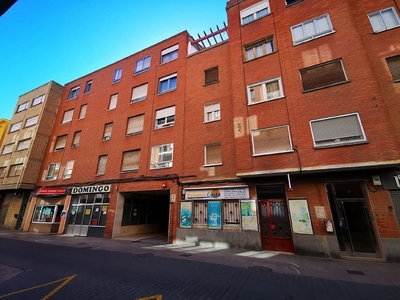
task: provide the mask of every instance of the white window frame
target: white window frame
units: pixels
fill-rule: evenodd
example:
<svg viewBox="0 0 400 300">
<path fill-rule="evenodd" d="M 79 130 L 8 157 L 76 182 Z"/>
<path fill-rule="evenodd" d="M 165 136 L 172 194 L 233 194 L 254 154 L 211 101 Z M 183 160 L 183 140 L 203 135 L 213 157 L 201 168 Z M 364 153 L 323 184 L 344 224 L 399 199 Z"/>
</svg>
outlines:
<svg viewBox="0 0 400 300">
<path fill-rule="evenodd" d="M 46 175 L 46 181 L 53 181 L 57 180 L 58 174 L 60 167 L 60 163 L 52 163 L 50 164 L 49 164 Z"/>
<path fill-rule="evenodd" d="M 276 77 L 264 81 L 253 84 L 247 86 L 248 101 L 248 105 L 252 105 L 270 101 L 283 98 L 285 97 L 283 90 L 281 77 Z M 255 101 L 251 99 L 253 99 L 253 93 L 254 87 L 258 87 L 261 86 L 262 94 L 263 98 L 259 101 Z M 275 82 L 279 83 L 278 84 L 279 88 L 278 94 L 274 94 L 278 92 L 268 93 L 267 90 L 267 86 L 269 83 L 273 83 Z"/>
<path fill-rule="evenodd" d="M 12 153 L 14 148 L 15 143 L 11 143 L 6 145 L 5 146 L 4 144 L 3 149 L 1 154 L 3 155 Z"/>
<path fill-rule="evenodd" d="M 244 46 L 245 55 L 246 61 L 254 60 L 255 59 L 271 54 L 275 52 L 273 35 L 260 40 Z M 262 53 L 259 53 L 259 49 L 261 49 Z"/>
<path fill-rule="evenodd" d="M 390 7 L 368 14 L 368 17 L 374 32 L 377 33 L 385 31 L 390 29 L 395 28 L 400 26 L 400 19 L 395 8 L 394 7 Z M 393 13 L 394 20 L 397 24 L 390 26 L 387 19 L 385 20 L 383 13 L 390 11 Z M 371 19 L 377 17 L 379 17 L 380 24 L 383 28 L 382 29 L 374 27 L 374 24 Z"/>
<path fill-rule="evenodd" d="M 29 127 L 36 125 L 38 120 L 39 116 L 36 116 L 26 119 L 24 128 Z"/>
<path fill-rule="evenodd" d="M 139 74 L 149 70 L 150 69 L 151 61 L 151 55 L 149 55 L 145 57 L 136 61 L 135 65 L 135 69 L 134 74 Z"/>
<path fill-rule="evenodd" d="M 88 80 L 90 81 L 87 81 L 85 87 L 84 94 L 86 94 L 90 93 L 92 86 L 93 81 L 92 80 Z"/>
<path fill-rule="evenodd" d="M 110 110 L 108 111 L 116 109 L 118 100 L 118 93 L 111 95 L 110 98 L 108 110 Z"/>
<path fill-rule="evenodd" d="M 269 1 L 267 0 L 266 1 L 262 1 L 242 10 L 240 13 L 241 23 L 241 25 L 245 25 L 270 14 L 270 10 Z M 265 11 L 266 9 L 266 13 L 264 13 Z M 261 16 L 260 12 L 262 12 Z"/>
<path fill-rule="evenodd" d="M 66 165 L 64 170 L 63 179 L 67 179 L 71 178 L 74 165 L 74 160 L 69 160 L 71 161 L 67 161 Z"/>
<path fill-rule="evenodd" d="M 40 95 L 42 96 L 37 97 L 32 100 L 32 105 L 31 105 L 32 107 L 40 104 L 44 102 L 45 95 Z"/>
<path fill-rule="evenodd" d="M 61 124 L 64 124 L 71 123 L 73 118 L 74 110 L 75 109 L 70 109 L 65 111 L 64 110 L 63 118 Z"/>
<path fill-rule="evenodd" d="M 257 156 L 270 155 L 288 153 L 293 152 L 293 147 L 290 133 L 289 126 L 287 125 L 281 125 L 283 126 L 278 126 L 265 128 L 252 130 L 251 132 L 252 146 L 253 156 Z M 275 151 L 268 152 L 256 153 L 254 138 L 255 134 L 262 131 L 273 130 L 283 128 L 285 127 L 287 129 L 289 142 L 290 146 L 290 149 Z"/>
<path fill-rule="evenodd" d="M 177 86 L 177 73 L 176 73 L 160 78 L 159 81 L 158 93 L 161 94 L 163 94 L 172 91 L 176 90 Z M 166 81 L 168 82 L 168 87 L 167 89 L 162 91 L 161 88 L 163 82 L 167 82 Z M 171 88 L 171 87 L 170 83 L 172 78 L 175 78 L 175 87 Z"/>
<path fill-rule="evenodd" d="M 295 25 L 291 27 L 292 38 L 293 40 L 293 44 L 296 45 L 318 38 L 334 33 L 335 31 L 332 24 L 329 14 L 328 13 L 323 15 L 322 15 L 307 21 Z M 318 21 L 323 19 L 326 18 L 326 21 L 329 28 L 325 30 L 320 29 L 318 23 Z M 305 30 L 305 27 L 310 24 L 312 24 L 315 33 L 311 34 L 307 34 Z M 295 30 L 296 28 L 300 28 L 302 33 L 303 38 L 295 39 Z"/>
<path fill-rule="evenodd" d="M 114 72 L 113 83 L 116 83 L 120 81 L 121 80 L 123 68 L 121 67 L 119 68 L 117 68 Z"/>
<path fill-rule="evenodd" d="M 170 106 L 172 107 L 169 107 L 157 110 L 155 114 L 155 129 L 158 129 L 173 126 L 175 123 L 175 106 Z"/>
<path fill-rule="evenodd" d="M 210 144 L 204 145 L 204 167 L 214 166 L 218 166 L 222 165 L 222 147 L 221 143 L 214 143 Z M 219 146 L 220 147 L 220 151 L 221 161 L 217 163 L 207 163 L 207 149 L 215 146 Z"/>
<path fill-rule="evenodd" d="M 146 99 L 147 98 L 148 90 L 148 83 L 147 83 L 140 85 L 133 88 L 132 91 L 131 102 L 129 103 L 134 103 L 142 101 Z"/>
<path fill-rule="evenodd" d="M 358 113 L 349 113 L 351 114 L 338 115 L 320 119 L 310 120 L 310 127 L 314 145 L 315 148 L 333 147 L 346 145 L 363 143 L 368 142 L 362 124 L 360 117 Z M 339 137 L 332 137 L 328 139 L 320 140 L 322 142 L 316 141 L 315 133 L 313 129 L 313 123 L 326 121 L 333 120 L 337 120 L 341 118 L 352 117 L 356 115 L 360 132 L 360 136 L 363 138 L 349 140 L 350 136 L 344 136 L 340 138 Z M 349 132 L 349 128 L 345 126 L 342 128 L 337 128 L 336 126 L 333 128 L 340 130 L 343 132 Z M 325 141 L 329 141 L 334 139 L 335 138 L 335 142 L 323 142 Z M 344 122 L 339 122 L 342 123 Z"/>
<path fill-rule="evenodd" d="M 204 123 L 214 122 L 217 121 L 221 120 L 221 115 L 220 102 L 216 102 L 218 103 L 214 103 L 206 104 L 204 107 Z"/>
<path fill-rule="evenodd" d="M 165 64 L 166 63 L 177 59 L 178 58 L 179 50 L 179 43 L 161 51 L 161 64 Z"/>
<path fill-rule="evenodd" d="M 76 87 L 71 88 L 69 92 L 67 100 L 69 100 L 77 98 L 79 94 L 80 86 L 76 86 Z"/>
<path fill-rule="evenodd" d="M 29 105 L 29 101 L 27 102 L 25 102 L 19 105 L 18 105 L 16 113 L 23 111 L 27 109 Z"/>
<path fill-rule="evenodd" d="M 15 132 L 21 129 L 22 122 L 17 122 L 19 123 L 15 123 L 10 126 L 9 134 L 10 133 Z"/>
<path fill-rule="evenodd" d="M 165 168 L 168 168 L 173 166 L 173 143 L 168 143 L 170 144 L 157 145 L 152 147 L 151 152 L 150 170 Z M 171 156 L 171 160 L 164 160 L 166 156 Z"/>
<path fill-rule="evenodd" d="M 20 151 L 25 150 L 29 148 L 31 142 L 31 138 L 27 138 L 29 139 L 20 140 L 17 145 L 16 151 Z"/>
</svg>

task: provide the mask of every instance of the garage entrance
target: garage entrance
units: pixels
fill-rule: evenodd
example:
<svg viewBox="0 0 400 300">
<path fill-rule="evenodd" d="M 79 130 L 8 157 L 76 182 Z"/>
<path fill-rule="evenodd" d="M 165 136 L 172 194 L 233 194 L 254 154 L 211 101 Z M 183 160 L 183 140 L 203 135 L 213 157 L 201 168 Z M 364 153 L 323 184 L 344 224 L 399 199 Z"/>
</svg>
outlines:
<svg viewBox="0 0 400 300">
<path fill-rule="evenodd" d="M 168 241 L 169 215 L 170 204 L 169 206 L 170 192 L 162 190 L 163 191 L 145 191 L 139 192 L 123 193 L 124 200 L 121 224 L 121 228 L 119 236 L 128 237 L 159 237 Z"/>
</svg>

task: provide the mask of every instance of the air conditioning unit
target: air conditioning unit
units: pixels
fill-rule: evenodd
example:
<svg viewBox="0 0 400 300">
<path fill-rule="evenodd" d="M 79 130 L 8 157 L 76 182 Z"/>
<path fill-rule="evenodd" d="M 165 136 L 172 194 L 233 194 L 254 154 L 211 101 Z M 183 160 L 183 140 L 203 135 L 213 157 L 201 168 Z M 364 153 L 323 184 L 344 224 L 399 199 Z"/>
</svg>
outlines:
<svg viewBox="0 0 400 300">
<path fill-rule="evenodd" d="M 107 141 L 111 139 L 111 136 L 104 136 L 103 139 L 103 141 Z"/>
</svg>

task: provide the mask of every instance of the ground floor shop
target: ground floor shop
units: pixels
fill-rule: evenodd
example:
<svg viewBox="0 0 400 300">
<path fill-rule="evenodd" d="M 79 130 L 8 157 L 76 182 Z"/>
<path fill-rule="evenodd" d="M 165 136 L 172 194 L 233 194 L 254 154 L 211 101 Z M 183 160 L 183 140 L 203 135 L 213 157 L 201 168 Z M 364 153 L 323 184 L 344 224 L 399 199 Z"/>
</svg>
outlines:
<svg viewBox="0 0 400 300">
<path fill-rule="evenodd" d="M 201 186 L 194 188 L 183 188 L 183 199 L 180 204 L 180 222 L 177 231 L 177 242 L 197 244 L 206 243 L 228 247 L 237 247 L 249 249 L 290 252 L 302 255 L 342 258 L 352 258 L 393 261 L 400 261 L 400 235 L 398 223 L 400 215 L 400 177 L 388 176 L 395 184 L 399 180 L 399 187 L 391 190 L 385 187 L 384 180 L 388 173 L 386 170 L 362 171 L 300 175 L 296 174 L 277 177 L 260 177 L 242 178 L 242 184 L 227 186 Z"/>
</svg>

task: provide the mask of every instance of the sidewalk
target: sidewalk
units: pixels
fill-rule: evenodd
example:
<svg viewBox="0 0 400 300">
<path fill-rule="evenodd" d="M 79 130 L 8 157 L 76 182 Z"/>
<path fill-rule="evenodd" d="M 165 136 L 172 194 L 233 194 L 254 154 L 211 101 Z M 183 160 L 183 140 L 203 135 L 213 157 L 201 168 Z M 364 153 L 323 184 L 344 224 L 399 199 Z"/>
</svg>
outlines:
<svg viewBox="0 0 400 300">
<path fill-rule="evenodd" d="M 85 237 L 76 237 L 64 235 L 43 234 L 0 229 L 0 238 L 15 239 L 29 242 L 51 244 L 69 247 L 86 248 L 97 250 L 124 252 L 146 256 L 156 256 L 187 260 L 245 268 L 256 268 L 263 272 L 272 272 L 325 279 L 393 286 L 400 286 L 400 264 L 355 261 L 307 257 L 290 254 L 261 251 L 249 251 L 242 249 L 231 249 L 214 247 L 211 243 L 198 246 L 185 244 L 167 244 L 163 238 L 157 237 L 151 237 L 140 239 L 108 239 Z M 20 273 L 22 271 L 11 266 L 0 265 L 0 283 Z"/>
</svg>

